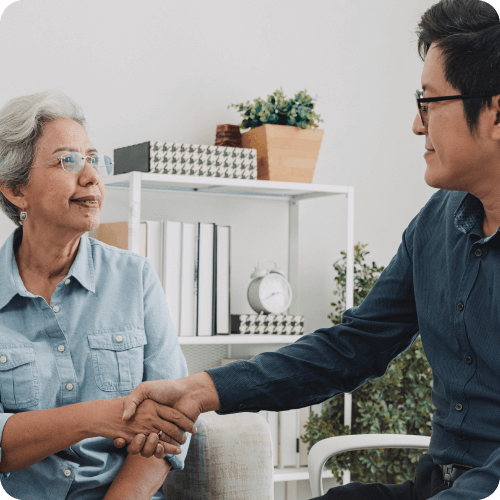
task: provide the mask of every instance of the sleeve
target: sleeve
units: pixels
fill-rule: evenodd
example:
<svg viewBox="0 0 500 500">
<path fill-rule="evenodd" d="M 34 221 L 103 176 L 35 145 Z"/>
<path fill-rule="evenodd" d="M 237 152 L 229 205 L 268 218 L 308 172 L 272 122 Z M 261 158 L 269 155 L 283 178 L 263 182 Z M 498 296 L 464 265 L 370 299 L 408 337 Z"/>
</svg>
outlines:
<svg viewBox="0 0 500 500">
<path fill-rule="evenodd" d="M 144 323 L 147 340 L 144 352 L 144 368 L 143 381 L 148 381 L 164 379 L 178 379 L 188 375 L 187 365 L 177 337 L 167 306 L 164 292 L 158 276 L 149 260 L 145 260 L 143 269 L 144 317 Z M 168 454 L 166 458 L 172 466 L 173 470 L 178 469 L 182 470 L 192 435 L 188 434 L 187 442 L 181 446 L 182 452 L 179 456 Z"/>
<path fill-rule="evenodd" d="M 1 445 L 4 428 L 7 421 L 12 415 L 15 415 L 12 413 L 5 413 L 4 410 L 3 406 L 0 402 L 0 463 L 1 461 L 1 452 L 2 454 Z M 0 479 L 5 479 L 9 477 L 11 473 L 4 473 L 0 472 Z"/>
<path fill-rule="evenodd" d="M 302 337 L 294 343 L 272 352 L 261 353 L 249 361 L 238 361 L 225 366 L 206 370 L 211 376 L 218 392 L 221 409 L 216 413 L 227 414 L 243 411 L 257 412 L 261 410 L 282 411 L 317 404 L 340 393 L 353 391 L 368 381 L 381 376 L 385 373 L 389 364 L 396 356 L 410 347 L 419 335 L 413 283 L 413 270 L 412 253 L 414 232 L 421 211 L 404 231 L 402 241 L 395 255 L 360 306 L 351 308 L 344 312 L 341 324 L 317 330 Z"/>
<path fill-rule="evenodd" d="M 452 487 L 433 496 L 428 500 L 481 500 L 487 498 L 500 498 L 500 491 L 496 494 L 494 494 L 498 487 L 500 476 L 500 448 L 497 448 L 489 457 L 482 467 L 477 467 L 466 472 L 453 482 Z"/>
</svg>

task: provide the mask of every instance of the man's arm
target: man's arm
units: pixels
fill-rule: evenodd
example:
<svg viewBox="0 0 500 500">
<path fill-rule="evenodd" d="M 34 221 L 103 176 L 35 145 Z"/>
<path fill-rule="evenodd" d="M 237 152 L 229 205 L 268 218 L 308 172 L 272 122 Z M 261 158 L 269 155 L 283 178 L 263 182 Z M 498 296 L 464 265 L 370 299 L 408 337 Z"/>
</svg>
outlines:
<svg viewBox="0 0 500 500">
<path fill-rule="evenodd" d="M 103 500 L 150 500 L 155 493 L 160 489 L 168 473 L 172 467 L 166 459 L 158 460 L 153 456 L 149 458 L 145 458 L 140 455 L 133 455 L 129 454 L 112 483 Z"/>
</svg>

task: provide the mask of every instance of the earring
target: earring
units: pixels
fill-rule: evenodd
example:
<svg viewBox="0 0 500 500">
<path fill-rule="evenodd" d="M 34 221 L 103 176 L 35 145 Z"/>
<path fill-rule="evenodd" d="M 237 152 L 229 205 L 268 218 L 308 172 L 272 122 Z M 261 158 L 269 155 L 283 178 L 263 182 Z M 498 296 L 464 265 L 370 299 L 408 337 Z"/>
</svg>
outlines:
<svg viewBox="0 0 500 500">
<path fill-rule="evenodd" d="M 20 214 L 20 218 L 21 222 L 22 220 L 26 220 L 27 218 L 27 212 L 25 211 L 21 211 Z M 22 221 L 21 224 L 22 226 Z"/>
</svg>

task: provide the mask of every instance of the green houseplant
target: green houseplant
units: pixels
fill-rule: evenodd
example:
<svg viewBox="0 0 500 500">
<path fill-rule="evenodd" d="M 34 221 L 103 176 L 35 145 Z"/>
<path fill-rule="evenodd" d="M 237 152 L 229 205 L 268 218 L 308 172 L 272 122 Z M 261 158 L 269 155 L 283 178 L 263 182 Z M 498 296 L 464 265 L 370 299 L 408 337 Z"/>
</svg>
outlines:
<svg viewBox="0 0 500 500">
<path fill-rule="evenodd" d="M 234 104 L 229 105 L 228 108 L 234 107 L 240 112 L 243 119 L 240 125 L 240 129 L 255 128 L 265 124 L 285 125 L 294 126 L 304 129 L 318 127 L 316 122 L 322 122 L 319 115 L 314 112 L 314 99 L 307 94 L 307 89 L 299 92 L 295 94 L 294 98 L 286 99 L 281 88 L 268 96 L 266 101 L 260 98 L 255 98 L 253 104 L 248 101 L 246 103 Z"/>
<path fill-rule="evenodd" d="M 307 90 L 298 92 L 293 98 L 287 99 L 284 95 L 282 90 L 277 90 L 265 99 L 257 98 L 251 103 L 232 104 L 227 107 L 234 107 L 241 113 L 243 120 L 240 125 L 240 129 L 251 129 L 241 135 L 243 147 L 257 149 L 257 178 L 263 180 L 311 183 L 313 176 L 324 131 L 318 128 L 318 122 L 323 121 L 314 111 L 314 99 L 307 94 Z"/>
<path fill-rule="evenodd" d="M 329 400 L 319 415 L 313 412 L 305 428 L 307 432 L 301 437 L 302 441 L 309 444 L 308 450 L 317 442 L 329 437 L 353 434 L 388 433 L 431 435 L 431 422 L 433 407 L 431 402 L 432 372 L 423 350 L 420 338 L 411 347 L 393 360 L 384 376 L 367 383 L 352 393 L 352 429 L 343 425 L 344 409 L 343 395 L 339 395 Z M 343 469 L 350 469 L 352 481 L 392 484 L 413 480 L 419 457 L 424 450 L 394 449 L 381 449 L 379 450 L 363 450 L 344 453 L 331 458 L 326 462 L 326 468 L 330 469 L 338 482 L 342 484 Z M 354 305 L 359 306 L 367 295 L 377 280 L 384 267 L 377 267 L 374 261 L 370 267 L 363 260 L 369 252 L 363 250 L 367 245 L 358 244 L 354 248 Z M 338 275 L 335 279 L 339 288 L 333 295 L 340 295 L 340 301 L 330 303 L 335 309 L 328 317 L 334 325 L 341 323 L 342 314 L 345 310 L 346 268 L 346 252 L 341 252 L 342 258 L 333 264 Z"/>
</svg>

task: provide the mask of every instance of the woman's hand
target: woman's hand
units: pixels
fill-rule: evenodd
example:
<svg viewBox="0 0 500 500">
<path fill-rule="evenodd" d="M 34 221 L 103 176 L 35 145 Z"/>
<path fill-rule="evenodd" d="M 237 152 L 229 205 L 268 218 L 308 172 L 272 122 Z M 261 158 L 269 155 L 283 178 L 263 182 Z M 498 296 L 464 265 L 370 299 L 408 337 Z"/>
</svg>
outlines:
<svg viewBox="0 0 500 500">
<path fill-rule="evenodd" d="M 146 451 L 150 456 L 154 453 L 158 458 L 163 457 L 164 453 L 177 454 L 181 452 L 179 445 L 185 443 L 187 438 L 185 432 L 192 431 L 194 423 L 179 411 L 162 405 L 150 400 L 145 400 L 137 409 L 133 416 L 127 421 L 122 420 L 124 398 L 116 398 L 112 400 L 101 400 L 93 403 L 102 403 L 97 405 L 92 429 L 92 433 L 96 436 L 101 436 L 109 439 L 122 438 L 122 447 L 127 443 L 131 444 L 137 435 L 141 436 L 141 449 L 144 444 L 145 436 L 152 436 L 153 441 L 146 443 Z M 163 434 L 159 440 L 157 434 L 161 430 Z M 107 406 L 101 404 L 106 401 Z"/>
</svg>

